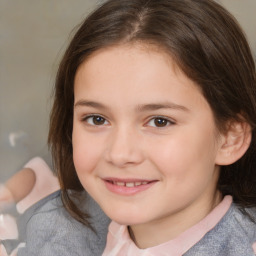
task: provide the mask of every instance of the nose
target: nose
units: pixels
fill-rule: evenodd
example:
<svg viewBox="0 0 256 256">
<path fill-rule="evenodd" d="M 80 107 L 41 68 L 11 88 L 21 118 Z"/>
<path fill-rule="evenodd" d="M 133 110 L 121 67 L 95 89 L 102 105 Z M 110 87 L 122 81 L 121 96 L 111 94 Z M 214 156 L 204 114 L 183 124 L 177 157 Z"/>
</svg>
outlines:
<svg viewBox="0 0 256 256">
<path fill-rule="evenodd" d="M 106 153 L 106 161 L 116 166 L 121 168 L 124 167 L 131 165 L 135 165 L 140 164 L 143 160 L 142 139 L 141 141 L 140 134 L 137 133 L 139 132 L 134 131 L 131 129 L 123 128 L 112 132 L 109 138 Z"/>
</svg>

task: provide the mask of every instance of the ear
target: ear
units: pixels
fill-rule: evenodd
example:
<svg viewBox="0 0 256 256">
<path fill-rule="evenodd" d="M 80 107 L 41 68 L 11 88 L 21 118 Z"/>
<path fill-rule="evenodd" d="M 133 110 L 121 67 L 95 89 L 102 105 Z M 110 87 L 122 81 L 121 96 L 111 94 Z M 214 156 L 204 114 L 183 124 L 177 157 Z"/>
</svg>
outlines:
<svg viewBox="0 0 256 256">
<path fill-rule="evenodd" d="M 217 165 L 228 165 L 232 164 L 241 158 L 245 153 L 249 147 L 250 146 L 252 134 L 250 125 L 246 122 L 241 121 L 241 122 L 233 120 L 228 123 L 228 128 L 224 134 L 221 134 L 219 149 L 217 153 L 216 162 Z"/>
</svg>

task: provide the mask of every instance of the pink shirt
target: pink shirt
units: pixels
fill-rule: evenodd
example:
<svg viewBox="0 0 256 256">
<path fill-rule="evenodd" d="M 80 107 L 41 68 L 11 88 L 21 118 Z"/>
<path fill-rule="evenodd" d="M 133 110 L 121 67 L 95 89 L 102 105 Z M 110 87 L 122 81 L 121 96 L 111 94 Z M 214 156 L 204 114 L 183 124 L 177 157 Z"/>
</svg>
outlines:
<svg viewBox="0 0 256 256">
<path fill-rule="evenodd" d="M 204 235 L 216 226 L 216 225 L 228 211 L 232 203 L 232 196 L 225 196 L 221 203 L 217 206 L 203 219 L 198 223 L 193 226 L 181 234 L 176 238 L 165 243 L 152 247 L 144 249 L 139 249 L 131 239 L 129 235 L 127 226 L 117 224 L 116 222 L 112 221 L 109 227 L 109 230 L 107 238 L 107 244 L 102 256 L 164 256 L 168 255 L 177 256 L 181 256 L 187 251 L 194 245 L 203 238 Z"/>
</svg>

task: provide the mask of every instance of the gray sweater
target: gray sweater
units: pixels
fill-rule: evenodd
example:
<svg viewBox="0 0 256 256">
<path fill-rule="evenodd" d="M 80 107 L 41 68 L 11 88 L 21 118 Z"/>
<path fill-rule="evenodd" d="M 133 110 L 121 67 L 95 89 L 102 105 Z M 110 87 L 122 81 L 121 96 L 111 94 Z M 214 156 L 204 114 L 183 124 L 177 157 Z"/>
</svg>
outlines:
<svg viewBox="0 0 256 256">
<path fill-rule="evenodd" d="M 26 242 L 26 247 L 19 249 L 18 256 L 98 256 L 102 255 L 106 242 L 109 220 L 94 201 L 88 196 L 86 203 L 80 205 L 84 205 L 91 216 L 90 222 L 96 231 L 96 233 L 75 220 L 69 215 L 62 205 L 60 198 L 60 193 L 56 192 L 33 206 L 22 217 L 22 222 L 20 225 L 21 242 Z M 242 213 L 234 203 L 220 221 L 213 229 L 206 233 L 204 237 L 187 251 L 184 255 L 189 256 L 255 256 L 252 246 L 256 241 L 256 225 L 247 214 Z M 248 209 L 247 210 L 252 218 L 256 219 L 256 208 Z M 8 242 L 4 245 L 8 248 Z"/>
<path fill-rule="evenodd" d="M 90 228 L 83 225 L 72 218 L 62 205 L 60 197 L 60 192 L 56 192 L 36 204 L 25 213 L 21 220 L 20 226 L 21 242 L 26 242 L 26 246 L 18 250 L 18 256 L 100 256 L 104 250 L 109 220 L 94 201 L 88 196 L 84 205 L 91 216 L 90 221 L 96 232 L 95 234 Z"/>
<path fill-rule="evenodd" d="M 189 250 L 183 256 L 254 256 L 256 255 L 253 250 L 253 243 L 254 245 L 256 241 L 256 208 L 245 209 L 249 215 L 241 212 L 236 204 L 233 203 L 228 211 L 216 226 L 211 230 L 197 243 Z"/>
</svg>

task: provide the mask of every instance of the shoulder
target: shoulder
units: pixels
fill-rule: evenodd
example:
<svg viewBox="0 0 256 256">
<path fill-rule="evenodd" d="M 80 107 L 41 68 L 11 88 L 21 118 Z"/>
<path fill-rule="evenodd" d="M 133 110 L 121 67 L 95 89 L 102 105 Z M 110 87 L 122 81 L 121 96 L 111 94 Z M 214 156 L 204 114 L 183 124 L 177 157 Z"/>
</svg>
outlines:
<svg viewBox="0 0 256 256">
<path fill-rule="evenodd" d="M 219 239 L 224 247 L 233 255 L 255 255 L 255 250 L 254 246 L 256 241 L 256 208 L 246 208 L 244 209 L 233 203 L 229 210 L 220 222 L 215 228 L 215 233 L 220 237 Z"/>
<path fill-rule="evenodd" d="M 256 241 L 256 208 L 244 208 L 244 209 L 239 207 L 235 204 L 233 204 L 231 208 L 230 215 L 229 223 L 231 227 L 235 230 L 238 235 L 244 237 L 244 239 L 246 239 L 251 243 L 255 243 Z"/>
<path fill-rule="evenodd" d="M 19 224 L 22 241 L 26 243 L 26 247 L 21 249 L 18 254 L 20 256 L 26 255 L 27 256 L 39 255 L 43 256 L 74 255 L 100 255 L 104 248 L 109 220 L 94 201 L 88 196 L 86 200 L 85 206 L 91 216 L 90 221 L 96 232 L 80 223 L 70 216 L 62 204 L 59 191 L 58 191 L 40 201 L 29 209 L 22 217 L 19 221 L 20 225 Z"/>
<path fill-rule="evenodd" d="M 242 210 L 235 204 L 233 203 L 226 214 L 223 217 L 213 229 L 209 231 L 206 235 L 185 254 L 186 256 L 205 255 L 226 255 L 239 256 L 243 255 L 250 256 L 254 256 L 256 252 L 255 248 L 256 236 L 256 209 L 254 208 Z"/>
<path fill-rule="evenodd" d="M 233 203 L 228 214 L 224 217 L 222 222 L 220 226 L 222 226 L 223 235 L 226 229 L 226 233 L 224 236 L 229 247 L 238 252 L 242 255 L 256 255 L 256 208 L 242 208 L 237 205 Z"/>
</svg>

